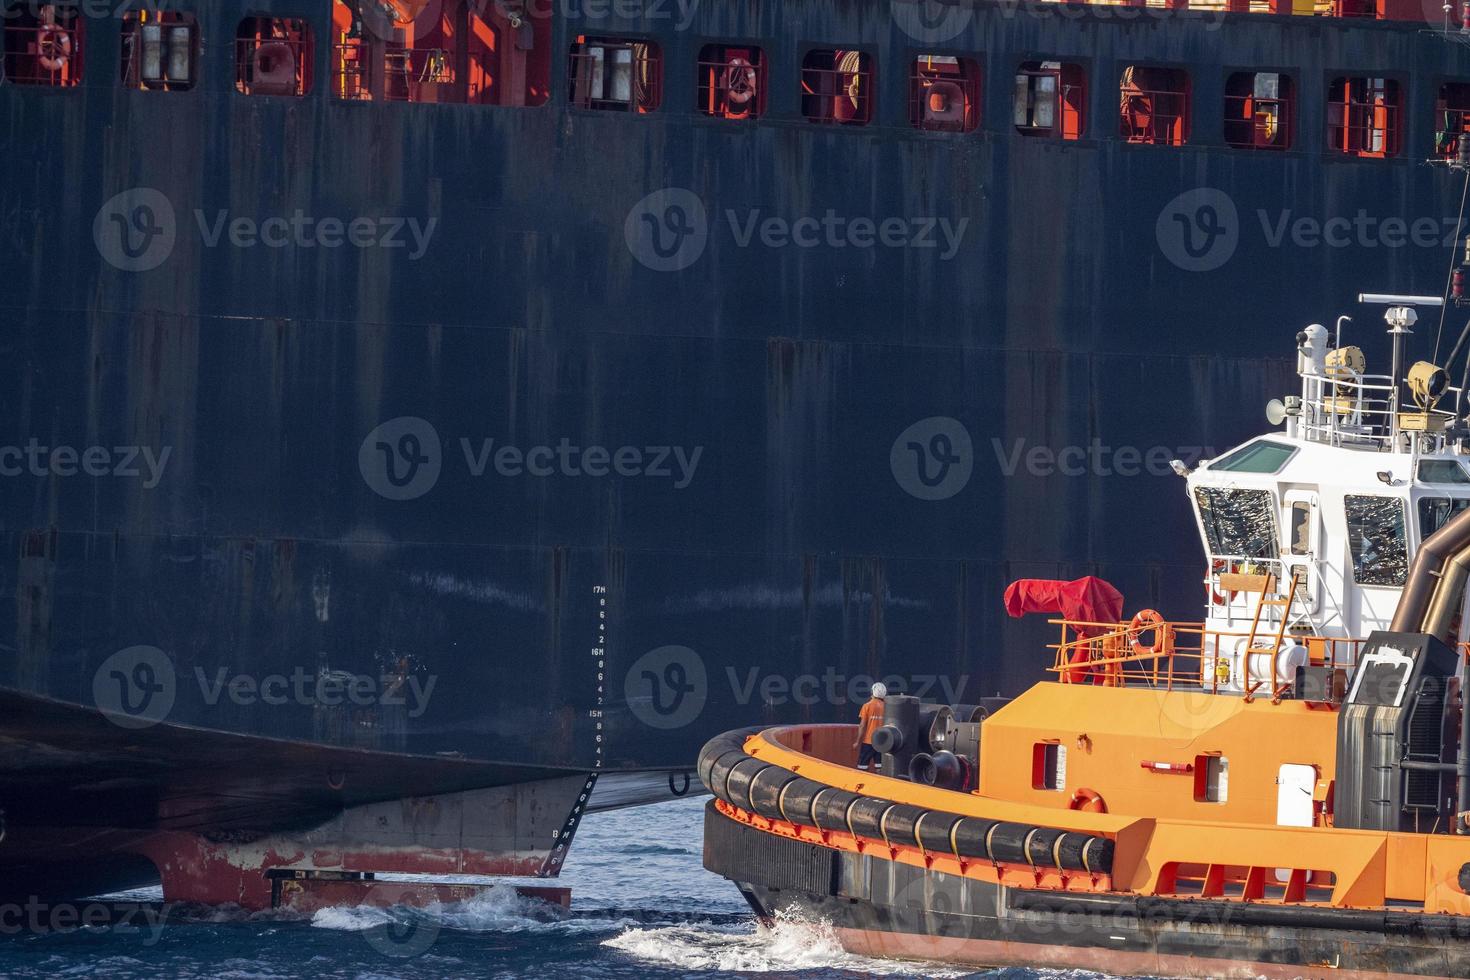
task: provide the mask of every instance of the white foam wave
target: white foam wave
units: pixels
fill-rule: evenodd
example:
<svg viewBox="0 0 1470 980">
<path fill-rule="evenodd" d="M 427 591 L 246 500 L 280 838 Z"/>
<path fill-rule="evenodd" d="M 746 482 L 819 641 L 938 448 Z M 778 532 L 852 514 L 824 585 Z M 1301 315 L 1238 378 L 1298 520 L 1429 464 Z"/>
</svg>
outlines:
<svg viewBox="0 0 1470 980">
<path fill-rule="evenodd" d="M 716 927 L 693 925 L 656 928 L 631 928 L 601 944 L 646 962 L 691 971 L 778 973 L 812 970 L 844 970 L 875 976 L 921 976 L 942 978 L 964 976 L 966 972 L 935 964 L 876 960 L 849 953 L 842 947 L 829 923 L 807 921 L 793 913 L 779 913 L 774 927 L 757 926 L 753 930 L 723 930 Z"/>
<path fill-rule="evenodd" d="M 312 927 L 349 932 L 360 932 L 391 924 L 396 921 L 386 909 L 367 906 L 355 907 L 328 907 L 317 910 L 311 920 Z"/>
<path fill-rule="evenodd" d="M 518 894 L 512 886 L 496 885 L 485 889 L 469 899 L 451 903 L 431 903 L 419 908 L 396 907 L 389 909 L 371 906 L 324 908 L 314 913 L 311 922 L 312 927 L 352 932 L 360 932 L 409 921 L 417 921 L 438 928 L 470 933 L 528 933 L 561 932 L 570 933 L 606 931 L 622 924 L 600 920 L 574 918 L 558 906 Z"/>
</svg>

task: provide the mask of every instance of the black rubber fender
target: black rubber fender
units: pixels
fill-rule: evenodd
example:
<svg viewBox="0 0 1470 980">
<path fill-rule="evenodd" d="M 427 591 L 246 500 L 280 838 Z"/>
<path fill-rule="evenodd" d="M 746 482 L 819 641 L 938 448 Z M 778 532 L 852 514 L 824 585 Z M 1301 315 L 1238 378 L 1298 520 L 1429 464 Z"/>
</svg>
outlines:
<svg viewBox="0 0 1470 980">
<path fill-rule="evenodd" d="M 752 811 L 770 819 L 784 819 L 779 808 L 780 795 L 785 786 L 799 778 L 795 773 L 781 767 L 772 765 L 756 774 L 750 783 L 747 792 Z"/>
<path fill-rule="evenodd" d="M 1027 850 L 1027 844 L 1030 837 L 1037 827 L 1013 823 L 999 823 L 989 835 L 987 850 L 988 856 L 994 861 L 1003 863 L 1026 864 L 1031 863 Z"/>
<path fill-rule="evenodd" d="M 714 796 L 723 801 L 730 802 L 729 794 L 726 783 L 731 770 L 738 764 L 750 758 L 740 749 L 724 752 L 717 758 L 710 770 L 709 777 L 704 780 L 706 786 Z"/>
<path fill-rule="evenodd" d="M 1099 837 L 1091 837 L 1083 847 L 1082 858 L 1083 870 L 1096 873 L 1111 873 L 1114 855 L 1115 843 L 1111 839 Z"/>
<path fill-rule="evenodd" d="M 743 750 L 743 741 L 735 738 L 735 733 L 726 733 L 706 742 L 699 754 L 696 767 L 696 771 L 702 779 L 707 775 L 715 760 L 727 752 L 734 750 Z"/>
<path fill-rule="evenodd" d="M 1089 835 L 1075 832 L 1064 832 L 1060 840 L 1055 846 L 1054 852 L 1056 856 L 1058 866 L 1068 870 L 1087 870 L 1084 861 L 1084 853 L 1089 841 L 1096 839 Z"/>
<path fill-rule="evenodd" d="M 732 751 L 739 751 L 743 753 L 745 742 L 765 729 L 757 727 L 753 727 L 725 732 L 712 738 L 702 747 L 697 760 L 696 771 L 705 786 L 712 789 L 710 776 L 712 768 L 716 760 L 726 753 Z"/>
<path fill-rule="evenodd" d="M 849 807 L 862 798 L 855 794 L 828 786 L 813 803 L 813 824 L 818 830 L 848 832 L 847 815 Z"/>
<path fill-rule="evenodd" d="M 893 801 L 871 797 L 862 797 L 847 811 L 847 826 L 854 835 L 871 839 L 882 839 L 882 819 L 888 810 L 896 805 Z"/>
<path fill-rule="evenodd" d="M 771 764 L 747 755 L 732 767 L 726 779 L 727 801 L 733 805 L 749 812 L 754 810 L 749 793 L 753 781 L 758 774 L 769 768 L 774 768 Z"/>
<path fill-rule="evenodd" d="M 999 822 L 980 818 L 962 817 L 953 828 L 951 834 L 951 852 L 960 858 L 968 858 L 991 859 L 988 849 L 988 839 L 993 829 L 999 826 Z"/>
<path fill-rule="evenodd" d="M 881 825 L 882 837 L 891 846 L 904 846 L 913 847 L 919 844 L 917 833 L 919 820 L 927 811 L 920 807 L 907 804 L 896 804 L 885 813 Z"/>
<path fill-rule="evenodd" d="M 1065 831 L 1044 827 L 1033 827 L 1025 837 L 1024 848 L 1028 863 L 1035 867 L 1046 868 L 1061 868 L 1055 848 L 1066 835 Z"/>
<path fill-rule="evenodd" d="M 698 760 L 696 771 L 701 781 L 709 789 L 712 784 L 712 770 L 716 762 L 722 757 L 732 752 L 743 754 L 743 749 L 738 746 L 732 747 L 727 747 L 727 743 L 717 744 L 713 741 L 706 745 Z"/>
<path fill-rule="evenodd" d="M 781 819 L 794 824 L 814 827 L 815 823 L 812 812 L 812 805 L 815 797 L 823 790 L 829 788 L 824 784 L 801 776 L 783 787 L 778 803 L 781 813 Z"/>
<path fill-rule="evenodd" d="M 951 832 L 961 819 L 959 815 L 937 811 L 925 811 L 918 822 L 917 835 L 920 846 L 926 851 L 945 853 L 952 853 Z"/>
</svg>

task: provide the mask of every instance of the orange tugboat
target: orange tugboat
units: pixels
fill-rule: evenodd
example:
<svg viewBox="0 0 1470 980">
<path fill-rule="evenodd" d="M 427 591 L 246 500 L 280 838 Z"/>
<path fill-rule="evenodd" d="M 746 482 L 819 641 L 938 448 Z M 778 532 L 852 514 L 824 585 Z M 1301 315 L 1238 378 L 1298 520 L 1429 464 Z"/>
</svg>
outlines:
<svg viewBox="0 0 1470 980">
<path fill-rule="evenodd" d="M 1006 596 L 1009 610 L 1061 613 L 1051 678 L 991 711 L 889 695 L 872 745 L 883 755 L 881 773 L 857 769 L 852 726 L 809 725 L 728 733 L 704 747 L 698 771 L 714 795 L 706 816 L 705 866 L 734 881 L 763 920 L 790 908 L 826 920 L 854 953 L 975 965 L 1030 965 L 1182 977 L 1470 977 L 1470 724 L 1466 724 L 1470 487 L 1462 389 L 1428 361 L 1401 369 L 1417 306 L 1439 304 L 1436 298 L 1363 296 L 1387 306 L 1394 356 L 1390 375 L 1367 375 L 1364 354 L 1315 324 L 1297 335 L 1301 393 L 1267 407 L 1274 431 L 1189 471 L 1182 464 L 1207 557 L 1205 620 L 1175 623 L 1148 609 L 1125 620 L 1106 583 L 1016 583 Z"/>
</svg>

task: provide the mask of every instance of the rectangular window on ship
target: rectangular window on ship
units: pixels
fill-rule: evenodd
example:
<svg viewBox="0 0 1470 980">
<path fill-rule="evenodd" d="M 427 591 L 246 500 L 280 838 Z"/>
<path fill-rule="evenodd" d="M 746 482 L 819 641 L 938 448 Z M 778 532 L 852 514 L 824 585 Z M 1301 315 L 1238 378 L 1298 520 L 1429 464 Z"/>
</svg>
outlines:
<svg viewBox="0 0 1470 980">
<path fill-rule="evenodd" d="M 527 10 L 516 0 L 485 4 L 475 0 L 446 0 L 423 9 L 407 0 L 386 0 L 354 6 L 335 0 L 333 7 L 331 79 L 334 97 L 349 101 L 389 101 L 422 104 L 539 105 L 547 101 L 550 58 L 549 19 Z"/>
<path fill-rule="evenodd" d="M 865 52 L 847 49 L 812 49 L 803 58 L 801 78 L 802 110 L 807 120 L 815 123 L 863 126 L 871 122 L 873 116 L 874 80 L 872 57 Z"/>
<path fill-rule="evenodd" d="M 578 108 L 648 113 L 657 109 L 661 101 L 662 67 L 660 47 L 650 41 L 582 36 L 573 41 L 569 54 L 570 104 Z"/>
<path fill-rule="evenodd" d="M 1396 80 L 1380 77 L 1339 77 L 1330 84 L 1327 116 L 1329 147 L 1349 156 L 1386 158 L 1398 156 L 1401 150 L 1402 105 L 1400 84 Z"/>
<path fill-rule="evenodd" d="M 726 119 L 744 121 L 757 119 L 764 113 L 766 89 L 766 62 L 761 48 L 743 44 L 711 44 L 701 48 L 697 69 L 696 109 L 703 115 Z"/>
<path fill-rule="evenodd" d="M 1188 143 L 1190 132 L 1190 79 L 1188 73 L 1180 69 L 1135 65 L 1125 67 L 1120 83 L 1120 134 L 1127 143 L 1180 146 Z"/>
<path fill-rule="evenodd" d="M 1456 157 L 1460 137 L 1470 132 L 1470 82 L 1447 82 L 1441 85 L 1436 104 L 1436 155 L 1443 159 L 1452 159 Z"/>
<path fill-rule="evenodd" d="M 925 53 L 914 60 L 910 75 L 910 123 L 914 128 L 930 131 L 966 132 L 974 130 L 979 123 L 980 93 L 980 69 L 976 62 L 968 58 Z"/>
<path fill-rule="evenodd" d="M 1285 150 L 1290 148 L 1292 142 L 1295 96 L 1293 79 L 1289 75 L 1273 72 L 1238 72 L 1228 76 L 1224 101 L 1225 122 L 1225 140 L 1232 147 L 1243 149 Z"/>
<path fill-rule="evenodd" d="M 1355 584 L 1364 585 L 1403 586 L 1406 582 L 1408 565 L 1403 502 L 1397 498 L 1362 495 L 1345 495 L 1345 504 L 1349 547 L 1353 563 Z"/>
<path fill-rule="evenodd" d="M 1084 132 L 1084 117 L 1086 101 L 1085 76 L 1081 66 L 1057 61 L 1030 61 L 1020 64 L 1014 79 L 1013 110 L 1013 125 L 1022 135 L 1059 138 L 1066 140 L 1079 140 Z"/>
<path fill-rule="evenodd" d="M 239 92 L 249 95 L 300 97 L 311 91 L 314 62 L 313 36 L 310 26 L 304 19 L 290 18 L 248 17 L 239 24 L 235 37 L 236 87 Z"/>
<path fill-rule="evenodd" d="M 163 91 L 181 91 L 193 88 L 198 57 L 198 28 L 191 15 L 161 9 L 155 12 L 147 9 L 128 13 L 124 16 L 121 35 L 121 81 L 124 87 L 142 90 Z"/>
<path fill-rule="evenodd" d="M 0 29 L 4 42 L 3 71 L 4 80 L 12 84 L 62 88 L 76 87 L 81 82 L 85 43 L 84 20 L 75 4 L 55 5 L 7 7 L 0 21 Z"/>
</svg>

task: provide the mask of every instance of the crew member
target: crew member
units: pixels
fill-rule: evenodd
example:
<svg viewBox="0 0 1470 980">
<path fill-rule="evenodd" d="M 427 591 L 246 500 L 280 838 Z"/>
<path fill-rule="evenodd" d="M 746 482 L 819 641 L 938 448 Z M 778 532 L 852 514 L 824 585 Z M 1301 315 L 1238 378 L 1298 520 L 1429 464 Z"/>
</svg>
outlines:
<svg viewBox="0 0 1470 980">
<path fill-rule="evenodd" d="M 859 749 L 858 768 L 867 769 L 871 763 L 875 769 L 881 757 L 872 744 L 873 733 L 882 723 L 884 711 L 884 700 L 886 696 L 886 686 L 880 682 L 872 685 L 870 699 L 860 708 L 859 725 L 859 737 L 853 748 Z"/>
</svg>

